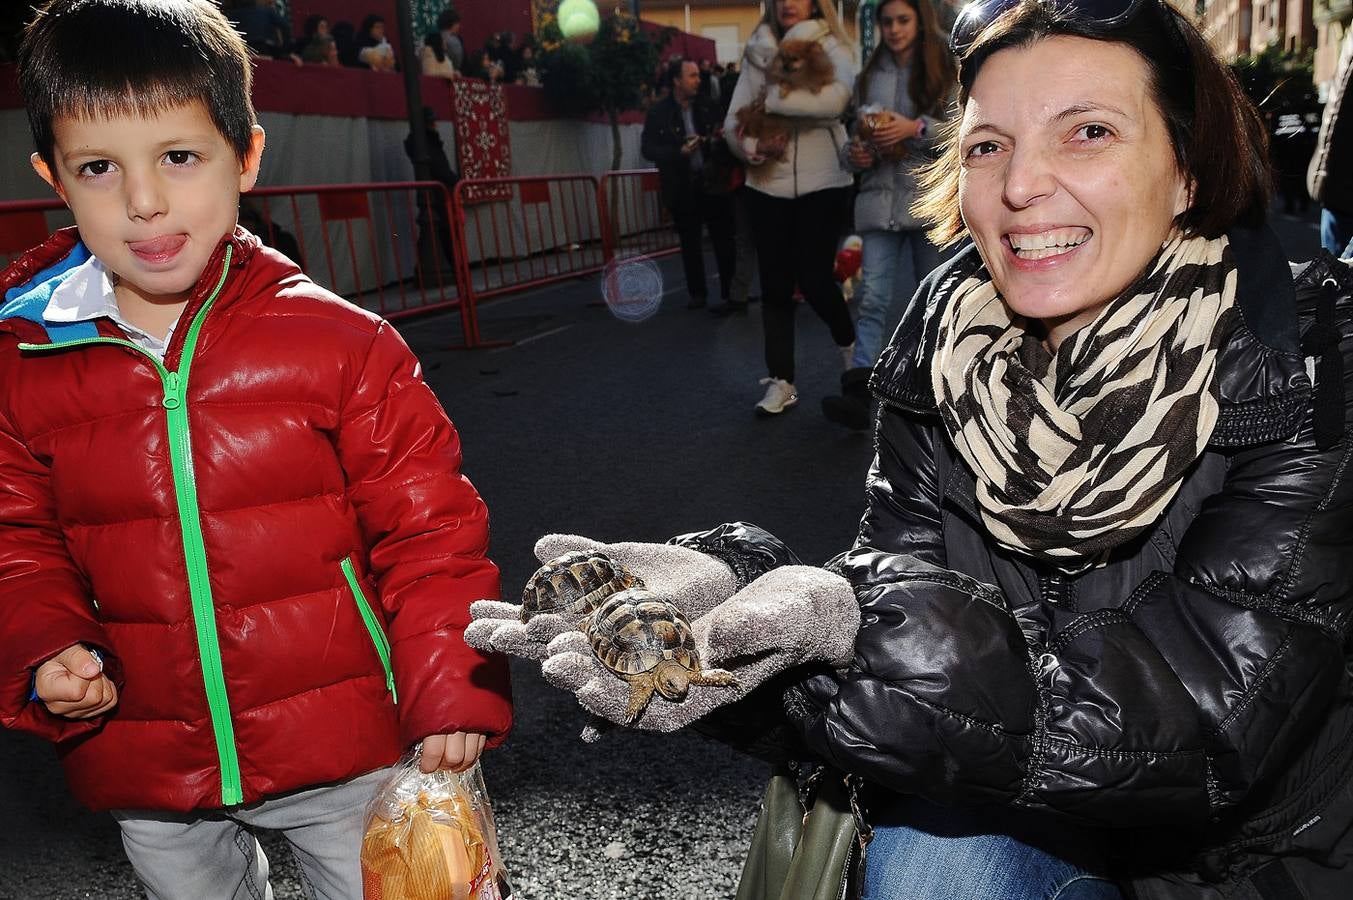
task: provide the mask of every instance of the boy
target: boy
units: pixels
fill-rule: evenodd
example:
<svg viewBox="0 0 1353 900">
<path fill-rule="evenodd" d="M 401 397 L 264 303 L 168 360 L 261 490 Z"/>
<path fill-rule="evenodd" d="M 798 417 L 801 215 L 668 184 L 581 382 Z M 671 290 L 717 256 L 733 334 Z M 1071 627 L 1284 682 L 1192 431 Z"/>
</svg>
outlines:
<svg viewBox="0 0 1353 900">
<path fill-rule="evenodd" d="M 498 595 L 498 572 L 488 559 L 486 507 L 459 471 L 459 441 L 404 343 L 388 324 L 317 287 L 290 262 L 235 225 L 239 195 L 255 184 L 264 140 L 250 104 L 248 50 L 209 0 L 51 0 L 28 28 L 20 54 L 20 82 L 37 147 L 31 163 L 71 208 L 77 224 L 17 259 L 0 280 L 0 722 L 56 741 L 72 791 L 88 807 L 114 810 L 129 858 L 152 898 L 267 897 L 267 864 L 245 825 L 283 830 L 319 897 L 360 898 L 359 848 L 365 806 L 387 767 L 414 742 L 423 741 L 423 769 L 464 768 L 506 736 L 511 716 L 506 663 L 467 648 L 462 636 L 470 601 Z"/>
</svg>

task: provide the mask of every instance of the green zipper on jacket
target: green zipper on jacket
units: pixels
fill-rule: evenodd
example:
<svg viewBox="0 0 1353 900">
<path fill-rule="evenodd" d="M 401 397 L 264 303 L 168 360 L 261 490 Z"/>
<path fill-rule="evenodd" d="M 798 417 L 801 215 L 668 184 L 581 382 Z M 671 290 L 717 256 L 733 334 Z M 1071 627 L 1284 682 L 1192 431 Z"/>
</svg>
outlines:
<svg viewBox="0 0 1353 900">
<path fill-rule="evenodd" d="M 224 287 L 232 256 L 232 247 L 227 245 L 218 282 L 189 326 L 177 371 L 169 371 L 154 354 L 129 340 L 103 337 L 81 339 L 52 344 L 19 344 L 22 351 L 51 351 L 98 344 L 128 347 L 148 358 L 156 368 L 164 388 L 162 406 L 166 409 L 172 473 L 182 533 L 192 609 L 204 681 L 218 754 L 222 784 L 221 802 L 225 807 L 243 803 L 239 764 L 228 697 L 225 685 L 212 591 L 209 578 L 191 448 L 186 397 L 190 367 L 202 325 L 208 312 Z"/>
<path fill-rule="evenodd" d="M 381 624 L 362 589 L 352 561 L 350 557 L 342 559 L 341 568 L 358 608 L 360 614 L 385 672 L 387 688 L 390 692 L 393 702 L 398 703 L 391 660 L 391 649 Z"/>
</svg>

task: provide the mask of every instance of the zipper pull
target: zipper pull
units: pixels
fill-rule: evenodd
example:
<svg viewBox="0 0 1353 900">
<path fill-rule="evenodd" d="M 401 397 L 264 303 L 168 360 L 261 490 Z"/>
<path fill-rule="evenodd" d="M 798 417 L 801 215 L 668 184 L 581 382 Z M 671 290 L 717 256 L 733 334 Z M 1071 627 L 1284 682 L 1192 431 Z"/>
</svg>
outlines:
<svg viewBox="0 0 1353 900">
<path fill-rule="evenodd" d="M 165 393 L 162 402 L 163 407 L 170 410 L 179 408 L 182 402 L 180 379 L 177 371 L 169 371 L 165 380 Z"/>
</svg>

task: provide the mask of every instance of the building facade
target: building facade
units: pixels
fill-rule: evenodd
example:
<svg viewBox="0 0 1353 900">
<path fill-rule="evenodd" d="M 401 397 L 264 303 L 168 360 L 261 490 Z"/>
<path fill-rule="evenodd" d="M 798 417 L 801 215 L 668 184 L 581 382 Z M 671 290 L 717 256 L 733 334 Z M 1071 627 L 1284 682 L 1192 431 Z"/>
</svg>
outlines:
<svg viewBox="0 0 1353 900">
<path fill-rule="evenodd" d="M 1249 54 L 1257 54 L 1274 45 L 1287 52 L 1298 52 L 1317 46 L 1319 7 L 1329 0 L 1206 0 L 1196 5 L 1179 0 L 1170 0 L 1174 6 L 1198 24 L 1202 32 L 1216 52 L 1228 61 Z M 1333 0 L 1347 6 L 1352 0 Z"/>
<path fill-rule="evenodd" d="M 1253 20 L 1252 0 L 1207 0 L 1199 20 L 1199 26 L 1205 38 L 1222 59 L 1229 61 L 1249 53 Z"/>
<path fill-rule="evenodd" d="M 1313 17 L 1313 25 L 1316 37 L 1315 41 L 1314 78 L 1322 101 L 1327 97 L 1328 84 L 1334 73 L 1338 58 L 1341 44 L 1353 18 L 1353 0 L 1316 0 Z"/>
<path fill-rule="evenodd" d="M 765 10 L 765 3 L 728 0 L 640 0 L 640 11 L 642 19 L 675 28 L 716 41 L 718 62 L 724 63 L 740 61 L 744 44 L 760 22 Z M 859 0 L 838 0 L 832 4 L 837 8 L 843 26 L 854 42 L 858 42 L 858 19 L 862 7 Z"/>
</svg>

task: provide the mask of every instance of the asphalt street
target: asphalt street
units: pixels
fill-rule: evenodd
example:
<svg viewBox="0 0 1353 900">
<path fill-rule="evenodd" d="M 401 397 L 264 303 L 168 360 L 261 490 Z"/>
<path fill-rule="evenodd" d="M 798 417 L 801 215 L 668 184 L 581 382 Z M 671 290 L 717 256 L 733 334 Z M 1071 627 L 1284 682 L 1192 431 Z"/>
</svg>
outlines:
<svg viewBox="0 0 1353 900">
<path fill-rule="evenodd" d="M 759 314 L 720 320 L 685 308 L 677 258 L 659 262 L 669 288 L 658 314 L 640 323 L 618 322 L 601 302 L 597 278 L 581 279 L 487 303 L 479 314 L 484 338 L 515 340 L 511 346 L 470 351 L 449 349 L 459 338 L 458 319 L 448 314 L 410 322 L 400 327 L 463 438 L 465 471 L 488 502 L 493 526 L 492 556 L 502 568 L 504 597 L 513 598 L 536 566 L 531 546 L 545 532 L 573 532 L 604 540 L 653 540 L 737 519 L 758 523 L 784 538 L 806 561 L 819 562 L 848 547 L 862 508 L 862 485 L 873 447 L 868 436 L 848 433 L 822 418 L 817 402 L 836 389 L 841 362 L 825 328 L 805 307 L 798 316 L 799 407 L 770 421 L 753 417 L 762 369 Z M 762 765 L 693 735 L 614 733 L 595 745 L 578 740 L 586 718 L 572 698 L 542 682 L 536 664 L 513 664 L 516 728 L 505 746 L 485 756 L 484 770 L 518 900 L 727 900 L 732 897 L 766 771 Z M 50 747 L 21 735 L 2 733 L 0 751 L 0 898 L 127 898 L 141 896 L 110 818 L 82 810 L 69 799 Z M 1274 222 L 1292 259 L 1309 258 L 1319 244 L 1312 217 L 1278 217 Z M 277 900 L 302 897 L 285 844 L 267 836 Z"/>
</svg>

